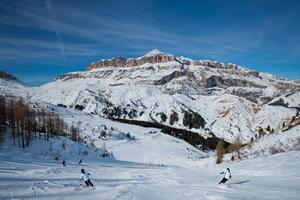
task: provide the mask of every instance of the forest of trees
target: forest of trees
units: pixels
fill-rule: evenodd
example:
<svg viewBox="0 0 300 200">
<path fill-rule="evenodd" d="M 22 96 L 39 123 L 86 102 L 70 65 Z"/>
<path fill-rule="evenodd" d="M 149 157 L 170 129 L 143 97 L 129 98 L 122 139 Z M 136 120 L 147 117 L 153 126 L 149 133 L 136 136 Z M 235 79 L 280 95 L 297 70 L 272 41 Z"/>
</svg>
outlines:
<svg viewBox="0 0 300 200">
<path fill-rule="evenodd" d="M 0 95 L 0 142 L 4 141 L 4 133 L 8 132 L 12 138 L 13 144 L 23 148 L 28 147 L 33 138 L 49 140 L 50 137 L 53 137 L 58 135 L 67 136 L 76 141 L 79 140 L 79 135 L 78 131 L 74 126 L 68 127 L 62 118 L 51 109 L 47 107 L 43 107 L 39 108 L 37 104 L 32 105 L 27 102 L 21 97 L 5 97 Z"/>
</svg>

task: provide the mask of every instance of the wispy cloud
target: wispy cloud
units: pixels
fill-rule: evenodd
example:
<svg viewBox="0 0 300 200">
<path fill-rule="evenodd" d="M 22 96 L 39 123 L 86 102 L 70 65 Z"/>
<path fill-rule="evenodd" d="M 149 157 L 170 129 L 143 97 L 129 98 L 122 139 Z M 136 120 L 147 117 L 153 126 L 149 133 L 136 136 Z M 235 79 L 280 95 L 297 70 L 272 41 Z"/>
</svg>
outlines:
<svg viewBox="0 0 300 200">
<path fill-rule="evenodd" d="M 50 32 L 54 30 L 57 36 L 59 43 L 61 56 L 65 57 L 67 49 L 62 41 L 62 35 L 76 37 L 81 40 L 95 43 L 95 46 L 101 44 L 106 43 L 115 44 L 119 46 L 125 46 L 128 48 L 136 48 L 137 43 L 143 44 L 155 47 L 165 47 L 169 49 L 192 49 L 199 52 L 208 52 L 211 54 L 216 51 L 217 55 L 221 55 L 222 50 L 224 55 L 230 52 L 242 53 L 246 51 L 240 48 L 214 41 L 213 37 L 202 35 L 196 36 L 180 35 L 163 30 L 146 24 L 130 23 L 115 19 L 96 13 L 88 13 L 74 8 L 66 7 L 62 5 L 56 5 L 55 10 L 55 15 L 52 9 L 52 1 L 46 0 L 46 7 L 51 17 L 42 12 L 40 7 L 25 4 L 7 3 L 6 7 L 14 12 L 10 15 L 0 14 L 0 24 L 3 24 L 20 27 L 26 27 Z M 138 50 L 145 50 L 145 47 L 141 46 Z"/>
<path fill-rule="evenodd" d="M 45 3 L 50 16 L 53 22 L 53 28 L 57 36 L 59 44 L 61 54 L 64 59 L 65 59 L 64 45 L 62 41 L 62 37 L 58 28 L 57 22 L 55 18 L 55 16 L 52 10 L 52 1 L 50 0 L 46 0 Z"/>
<path fill-rule="evenodd" d="M 2 0 L 0 4 L 7 12 L 0 13 L 0 25 L 4 25 L 14 27 L 36 33 L 41 33 L 47 35 L 51 35 L 55 38 L 48 37 L 20 36 L 0 34 L 0 55 L 1 61 L 12 60 L 15 58 L 39 62 L 53 62 L 70 65 L 72 59 L 77 58 L 83 58 L 96 59 L 119 54 L 134 56 L 142 53 L 153 48 L 160 48 L 174 54 L 183 54 L 194 58 L 201 57 L 201 59 L 214 59 L 222 61 L 239 57 L 247 57 L 247 59 L 258 59 L 252 55 L 263 57 L 265 59 L 274 59 L 272 54 L 263 50 L 264 46 L 269 34 L 277 30 L 283 31 L 287 23 L 280 23 L 284 17 L 279 17 L 274 20 L 262 20 L 254 26 L 241 26 L 233 25 L 204 30 L 200 28 L 194 30 L 188 29 L 180 33 L 176 32 L 172 28 L 166 29 L 162 26 L 141 21 L 143 20 L 130 21 L 102 12 L 90 12 L 77 6 L 67 5 L 60 1 L 55 1 L 47 0 L 39 2 L 31 1 L 14 1 Z M 294 57 L 299 56 L 299 50 L 295 51 Z"/>
</svg>

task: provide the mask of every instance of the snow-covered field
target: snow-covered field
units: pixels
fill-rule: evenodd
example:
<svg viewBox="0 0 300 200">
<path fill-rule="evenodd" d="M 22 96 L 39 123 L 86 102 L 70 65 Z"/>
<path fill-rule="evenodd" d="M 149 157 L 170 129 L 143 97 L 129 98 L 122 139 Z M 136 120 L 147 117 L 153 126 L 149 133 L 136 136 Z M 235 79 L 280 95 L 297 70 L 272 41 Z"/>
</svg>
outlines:
<svg viewBox="0 0 300 200">
<path fill-rule="evenodd" d="M 43 159 L 35 159 L 24 156 L 13 157 L 9 152 L 1 151 L 0 156 L 1 160 L 0 165 L 0 199 L 105 199 L 140 199 L 144 200 L 149 199 L 206 199 L 210 200 L 227 199 L 247 199 L 251 200 L 256 199 L 268 199 L 272 200 L 279 199 L 299 199 L 300 191 L 300 172 L 299 168 L 300 160 L 300 152 L 291 152 L 279 154 L 266 158 L 236 162 L 231 164 L 227 163 L 219 165 L 212 165 L 212 158 L 203 159 L 199 168 L 185 168 L 173 166 L 162 166 L 110 160 L 85 160 L 80 167 L 75 161 L 67 163 L 67 168 L 63 168 L 59 161 Z M 84 168 L 92 174 L 92 182 L 97 186 L 94 188 L 88 188 L 83 186 L 80 180 L 80 168 Z M 217 183 L 223 177 L 218 173 L 227 167 L 231 168 L 233 178 L 229 180 L 226 185 L 218 186 Z"/>
</svg>

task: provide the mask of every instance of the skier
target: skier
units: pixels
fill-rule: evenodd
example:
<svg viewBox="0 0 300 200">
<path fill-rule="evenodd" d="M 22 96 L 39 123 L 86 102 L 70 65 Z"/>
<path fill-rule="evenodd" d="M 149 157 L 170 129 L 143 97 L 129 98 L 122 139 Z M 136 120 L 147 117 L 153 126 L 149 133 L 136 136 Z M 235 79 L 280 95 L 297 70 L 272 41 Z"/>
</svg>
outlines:
<svg viewBox="0 0 300 200">
<path fill-rule="evenodd" d="M 225 174 L 223 179 L 219 182 L 219 184 L 224 183 L 226 183 L 229 179 L 230 177 L 231 179 L 231 173 L 229 168 L 228 167 L 225 171 L 220 173 L 221 174 Z"/>
<path fill-rule="evenodd" d="M 65 168 L 66 166 L 66 161 L 64 160 L 63 159 L 62 164 Z"/>
<path fill-rule="evenodd" d="M 79 159 L 81 160 L 78 162 L 79 166 L 82 162 L 82 159 Z"/>
<path fill-rule="evenodd" d="M 95 186 L 91 183 L 90 179 L 90 175 L 92 175 L 83 169 L 81 169 L 81 178 L 85 183 L 87 187 L 91 186 L 91 187 Z"/>
</svg>

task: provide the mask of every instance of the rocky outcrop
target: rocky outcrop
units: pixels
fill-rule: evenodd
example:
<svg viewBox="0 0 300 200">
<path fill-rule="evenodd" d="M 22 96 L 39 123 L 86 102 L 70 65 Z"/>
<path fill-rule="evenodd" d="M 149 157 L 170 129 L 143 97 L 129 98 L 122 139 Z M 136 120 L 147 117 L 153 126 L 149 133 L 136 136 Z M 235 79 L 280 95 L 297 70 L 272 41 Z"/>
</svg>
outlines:
<svg viewBox="0 0 300 200">
<path fill-rule="evenodd" d="M 96 62 L 92 63 L 88 66 L 87 71 L 94 69 L 110 67 L 135 67 L 143 65 L 147 63 L 151 64 L 162 63 L 167 63 L 173 61 L 177 62 L 183 66 L 186 65 L 202 66 L 217 69 L 223 69 L 229 73 L 233 73 L 242 76 L 255 77 L 260 78 L 259 73 L 255 71 L 251 71 L 243 67 L 239 66 L 235 64 L 229 63 L 226 66 L 224 63 L 215 61 L 205 60 L 197 60 L 193 61 L 189 59 L 182 57 L 176 57 L 172 55 L 161 52 L 155 49 L 145 55 L 141 57 L 137 58 L 133 58 L 127 59 L 123 57 L 119 56 L 112 59 L 103 60 Z"/>
<path fill-rule="evenodd" d="M 80 73 L 69 73 L 61 75 L 55 80 L 63 80 L 65 81 L 71 79 L 79 79 L 79 78 L 83 79 L 85 78 L 84 74 Z"/>
<path fill-rule="evenodd" d="M 131 58 L 127 60 L 126 58 L 120 56 L 112 59 L 104 60 L 98 62 L 92 63 L 88 66 L 87 70 L 89 71 L 93 69 L 109 67 L 134 67 L 142 65 L 148 63 L 154 64 L 157 63 L 166 63 L 174 60 L 174 56 L 167 54 L 166 54 L 159 52 L 149 53 L 142 57 L 138 58 Z"/>
<path fill-rule="evenodd" d="M 99 62 L 93 63 L 90 64 L 87 69 L 89 71 L 93 69 L 99 68 L 112 67 L 125 67 L 127 62 L 126 58 L 119 56 L 112 59 L 104 60 L 103 60 Z"/>
<path fill-rule="evenodd" d="M 231 87 L 235 86 L 240 87 L 250 87 L 261 88 L 265 88 L 265 86 L 261 86 L 251 82 L 241 79 L 231 79 L 229 78 L 225 79 L 219 76 L 210 76 L 206 81 L 206 86 L 207 88 L 218 87 Z"/>
<path fill-rule="evenodd" d="M 239 66 L 235 64 L 229 63 L 226 65 L 223 63 L 214 61 L 198 60 L 197 61 L 193 61 L 192 64 L 195 66 L 203 66 L 211 68 L 220 69 L 226 69 L 230 70 L 230 72 L 240 75 L 245 76 L 250 76 L 260 78 L 259 73 L 255 71 L 250 71 L 247 69 L 243 67 Z"/>
<path fill-rule="evenodd" d="M 254 71 L 250 71 L 246 73 L 247 76 L 251 76 L 255 77 L 260 78 L 259 73 L 259 72 Z"/>
<path fill-rule="evenodd" d="M 284 82 L 279 82 L 277 85 L 278 89 L 279 89 L 285 92 L 298 91 L 300 91 L 300 86 L 298 85 L 296 85 Z"/>
<path fill-rule="evenodd" d="M 158 80 L 153 84 L 157 85 L 161 85 L 165 84 L 173 79 L 181 77 L 186 75 L 186 73 L 185 72 L 175 71 L 174 72 L 168 75 L 163 77 L 162 79 Z"/>
<path fill-rule="evenodd" d="M 133 67 L 142 65 L 148 63 L 154 64 L 157 63 L 164 63 L 169 62 L 174 60 L 174 57 L 170 55 L 164 54 L 160 54 L 158 55 L 146 56 L 136 59 L 128 59 L 127 64 L 128 67 Z"/>
<path fill-rule="evenodd" d="M 16 77 L 9 74 L 5 72 L 1 71 L 0 72 L 0 78 L 5 80 L 9 81 L 13 80 L 11 81 L 17 81 L 17 78 Z"/>
<path fill-rule="evenodd" d="M 193 61 L 193 65 L 198 66 L 204 66 L 212 68 L 223 68 L 224 70 L 225 66 L 224 63 L 212 61 L 199 60 L 197 61 Z"/>
<path fill-rule="evenodd" d="M 227 69 L 237 70 L 238 68 L 238 66 L 234 64 L 230 63 L 229 62 L 226 66 Z"/>
</svg>

